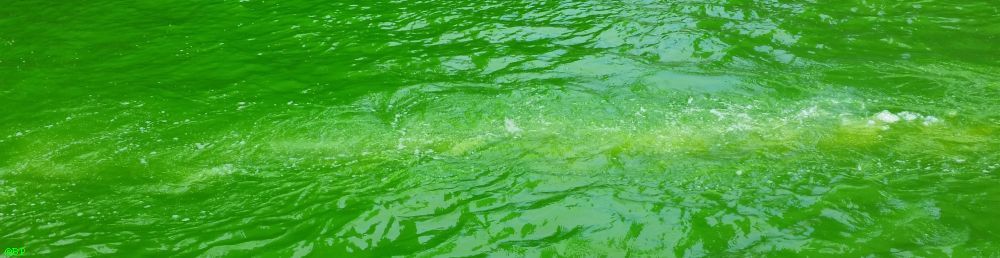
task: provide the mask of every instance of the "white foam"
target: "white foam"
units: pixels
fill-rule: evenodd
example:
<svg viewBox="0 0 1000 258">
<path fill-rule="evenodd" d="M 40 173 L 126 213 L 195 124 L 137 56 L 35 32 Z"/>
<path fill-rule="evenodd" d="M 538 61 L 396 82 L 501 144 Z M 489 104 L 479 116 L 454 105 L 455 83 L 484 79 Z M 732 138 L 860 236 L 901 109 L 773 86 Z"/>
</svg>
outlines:
<svg viewBox="0 0 1000 258">
<path fill-rule="evenodd" d="M 811 107 L 806 109 L 801 110 L 799 114 L 798 115 L 799 118 L 806 118 L 811 117 L 817 114 L 818 112 L 818 107 L 814 105 L 814 106 Z"/>
<path fill-rule="evenodd" d="M 924 117 L 923 125 L 927 126 L 935 123 L 941 122 L 941 120 L 933 116 L 928 116 Z"/>
<path fill-rule="evenodd" d="M 897 114 L 904 120 L 907 121 L 912 121 L 922 117 L 922 115 L 921 114 L 907 111 L 904 111 Z"/>
<path fill-rule="evenodd" d="M 889 123 L 894 123 L 899 121 L 900 117 L 886 110 L 883 110 L 875 115 L 876 119 L 882 122 Z"/>
<path fill-rule="evenodd" d="M 724 118 L 726 116 L 723 113 L 717 110 L 713 109 L 712 108 L 709 112 L 717 116 L 720 120 Z"/>
<path fill-rule="evenodd" d="M 515 134 L 519 133 L 523 131 L 523 129 L 519 128 L 513 120 L 509 118 L 505 118 L 505 119 L 504 123 L 506 131 L 509 133 Z"/>
</svg>

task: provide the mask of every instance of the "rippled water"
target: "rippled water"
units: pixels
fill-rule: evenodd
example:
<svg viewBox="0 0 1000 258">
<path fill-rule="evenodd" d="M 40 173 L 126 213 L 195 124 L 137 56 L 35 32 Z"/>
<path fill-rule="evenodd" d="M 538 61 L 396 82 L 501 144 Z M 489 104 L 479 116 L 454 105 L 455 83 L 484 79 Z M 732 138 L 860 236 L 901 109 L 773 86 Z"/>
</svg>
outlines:
<svg viewBox="0 0 1000 258">
<path fill-rule="evenodd" d="M 1000 177 L 1000 4 L 990 1 L 600 1 L 127 1 L 28 1 L 8 1 L 0 12 L 0 244 L 43 256 L 473 256 L 812 256 L 1000 256 Z"/>
</svg>

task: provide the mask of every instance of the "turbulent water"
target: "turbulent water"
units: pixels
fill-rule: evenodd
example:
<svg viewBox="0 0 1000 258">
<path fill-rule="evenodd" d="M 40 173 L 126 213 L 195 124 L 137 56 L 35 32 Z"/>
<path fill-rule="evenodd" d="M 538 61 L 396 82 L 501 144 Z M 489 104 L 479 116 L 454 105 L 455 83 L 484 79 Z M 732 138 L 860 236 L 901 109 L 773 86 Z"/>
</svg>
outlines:
<svg viewBox="0 0 1000 258">
<path fill-rule="evenodd" d="M 0 9 L 0 245 L 38 256 L 206 257 L 291 256 L 633 256 L 646 257 L 759 256 L 994 257 L 1000 255 L 1000 28 L 1000 4 L 994 1 L 768 1 L 261 1 L 26 1 L 7 1 Z"/>
</svg>

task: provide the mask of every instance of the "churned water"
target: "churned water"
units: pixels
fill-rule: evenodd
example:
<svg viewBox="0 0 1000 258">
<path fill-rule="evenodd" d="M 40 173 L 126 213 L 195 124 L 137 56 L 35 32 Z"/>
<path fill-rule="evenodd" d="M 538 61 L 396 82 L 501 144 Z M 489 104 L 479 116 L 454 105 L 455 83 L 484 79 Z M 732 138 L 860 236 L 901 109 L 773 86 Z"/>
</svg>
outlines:
<svg viewBox="0 0 1000 258">
<path fill-rule="evenodd" d="M 1000 5 L 994 1 L 770 1 L 304 1 L 227 0 L 211 1 L 24 1 L 6 1 L 0 8 L 0 246 L 39 256 L 204 257 L 294 256 L 591 256 L 682 257 L 757 256 L 994 257 L 1000 254 Z"/>
</svg>

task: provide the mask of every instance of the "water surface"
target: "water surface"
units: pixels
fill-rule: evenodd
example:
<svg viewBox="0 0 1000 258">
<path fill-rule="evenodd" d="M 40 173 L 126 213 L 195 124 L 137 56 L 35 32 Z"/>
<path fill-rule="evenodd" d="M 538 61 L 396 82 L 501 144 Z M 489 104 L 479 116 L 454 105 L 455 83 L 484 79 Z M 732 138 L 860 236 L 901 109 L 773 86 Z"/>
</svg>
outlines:
<svg viewBox="0 0 1000 258">
<path fill-rule="evenodd" d="M 64 2 L 25 0 L 3 4 L 0 19 L 0 246 L 26 248 L 27 254 L 46 256 L 203 256 L 207 257 L 288 256 L 640 256 L 671 257 L 768 256 L 987 257 L 1000 255 L 1000 187 L 1000 4 L 988 1 L 554 1 L 129 1 Z"/>
</svg>

